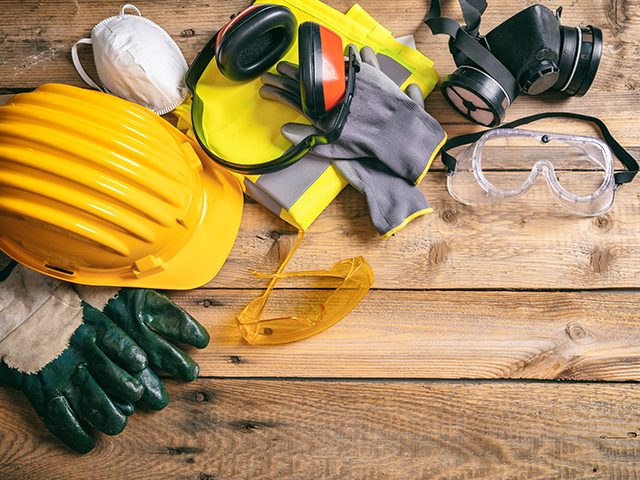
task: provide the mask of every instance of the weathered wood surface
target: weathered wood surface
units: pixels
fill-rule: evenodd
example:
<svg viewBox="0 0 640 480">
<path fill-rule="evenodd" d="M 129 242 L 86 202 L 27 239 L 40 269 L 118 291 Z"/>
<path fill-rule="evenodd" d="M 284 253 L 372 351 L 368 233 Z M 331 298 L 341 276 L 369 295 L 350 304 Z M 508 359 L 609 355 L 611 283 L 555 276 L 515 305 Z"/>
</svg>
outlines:
<svg viewBox="0 0 640 480">
<path fill-rule="evenodd" d="M 250 276 L 251 269 L 272 273 L 295 242 L 296 230 L 247 198 L 239 235 L 224 268 L 206 287 L 190 292 L 173 292 L 174 299 L 207 327 L 212 341 L 204 351 L 188 350 L 201 366 L 202 377 L 190 385 L 166 379 L 172 402 L 162 413 L 140 408 L 123 434 L 111 438 L 101 435 L 97 448 L 86 456 L 75 455 L 48 433 L 19 392 L 0 388 L 0 479 L 53 478 L 329 479 L 566 478 L 638 478 L 638 394 L 635 382 L 640 380 L 640 276 L 640 180 L 618 189 L 614 209 L 600 218 L 582 218 L 562 210 L 546 193 L 494 208 L 471 208 L 455 202 L 447 192 L 444 169 L 438 157 L 421 185 L 435 212 L 415 220 L 394 237 L 381 241 L 370 221 L 365 200 L 352 188 L 346 188 L 312 225 L 288 270 L 324 269 L 343 258 L 364 255 L 377 276 L 372 290 L 351 314 L 321 335 L 289 345 L 257 348 L 243 343 L 233 319 L 267 284 Z M 573 26 L 599 25 L 606 43 L 597 75 L 587 95 L 579 98 L 550 93 L 533 98 L 522 94 L 508 110 L 506 121 L 543 111 L 567 111 L 600 116 L 623 146 L 640 157 L 640 74 L 640 2 L 581 1 L 563 4 L 562 24 Z M 0 20 L 0 105 L 12 95 L 48 82 L 85 86 L 73 67 L 69 49 L 99 21 L 118 13 L 124 2 L 2 0 Z M 189 63 L 225 20 L 251 2 L 243 0 L 220 1 L 135 1 L 144 16 L 162 25 L 177 42 Z M 442 76 L 455 70 L 443 35 L 434 37 L 422 22 L 430 2 L 363 0 L 359 3 L 396 36 L 414 34 L 418 48 L 431 59 Z M 443 126 L 450 137 L 479 130 L 452 110 L 437 89 L 426 100 L 426 108 Z M 532 2 L 490 0 L 481 28 L 484 33 Z M 324 284 L 283 283 L 273 297 L 275 309 L 306 293 L 312 298 Z M 564 120 L 546 120 L 534 126 L 567 133 L 598 134 L 591 127 Z M 463 21 L 457 2 L 448 0 L 442 14 Z M 80 53 L 85 68 L 94 75 L 90 47 L 82 46 Z M 345 13 L 354 1 L 330 0 L 326 3 Z M 520 158 L 503 158 L 506 169 L 521 168 Z M 560 3 L 540 1 L 554 11 Z"/>
<path fill-rule="evenodd" d="M 393 291 L 371 291 L 350 315 L 320 335 L 277 348 L 249 346 L 244 342 L 233 320 L 248 302 L 260 294 L 261 290 L 201 290 L 173 295 L 176 302 L 204 323 L 211 335 L 211 345 L 203 351 L 191 350 L 206 376 L 244 377 L 385 378 L 435 378 L 448 379 L 524 378 L 578 380 L 640 380 L 640 294 L 577 292 Z M 272 296 L 274 311 L 283 311 L 283 303 L 290 302 L 293 295 L 284 291 Z M 313 292 L 306 292 L 305 297 L 313 298 Z"/>
<path fill-rule="evenodd" d="M 107 478 L 219 480 L 327 479 L 336 480 L 375 479 L 422 479 L 426 480 L 479 479 L 635 479 L 638 475 L 640 402 L 635 385 L 579 384 L 416 382 L 349 382 L 241 380 L 202 379 L 191 385 L 167 381 L 172 402 L 163 412 L 139 411 L 130 418 L 127 429 L 116 437 L 101 436 L 97 448 L 82 457 L 60 446 L 13 390 L 0 390 L 0 408 L 8 412 L 0 417 L 0 477 L 7 480 L 56 479 L 98 479 Z"/>
</svg>

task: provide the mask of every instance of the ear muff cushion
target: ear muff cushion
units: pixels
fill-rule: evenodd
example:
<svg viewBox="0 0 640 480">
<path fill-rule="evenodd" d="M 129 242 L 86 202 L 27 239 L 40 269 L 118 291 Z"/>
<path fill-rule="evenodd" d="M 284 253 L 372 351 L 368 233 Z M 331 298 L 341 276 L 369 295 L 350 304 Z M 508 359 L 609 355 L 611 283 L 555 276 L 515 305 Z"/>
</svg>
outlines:
<svg viewBox="0 0 640 480">
<path fill-rule="evenodd" d="M 343 99 L 346 87 L 344 55 L 342 41 L 339 36 L 330 30 L 314 22 L 305 22 L 300 25 L 298 33 L 299 51 L 299 65 L 303 113 L 312 118 L 317 118 L 333 108 Z"/>
<path fill-rule="evenodd" d="M 291 11 L 286 7 L 277 5 L 261 4 L 247 8 L 220 30 L 216 44 L 216 59 L 220 72 L 232 81 L 246 81 L 256 78 L 273 66 L 289 51 L 296 39 L 297 20 Z"/>
</svg>

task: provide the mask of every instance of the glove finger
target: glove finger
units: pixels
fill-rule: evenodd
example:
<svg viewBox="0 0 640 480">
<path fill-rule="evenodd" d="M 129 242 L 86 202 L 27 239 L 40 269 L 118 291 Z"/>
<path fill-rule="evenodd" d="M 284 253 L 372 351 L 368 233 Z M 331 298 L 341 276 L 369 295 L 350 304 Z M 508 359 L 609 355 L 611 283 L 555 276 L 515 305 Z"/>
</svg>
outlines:
<svg viewBox="0 0 640 480">
<path fill-rule="evenodd" d="M 4 362 L 0 362 L 0 383 L 3 383 L 14 388 L 19 388 L 20 383 L 18 379 L 24 375 L 14 369 L 12 369 Z"/>
<path fill-rule="evenodd" d="M 369 46 L 363 46 L 360 52 L 361 57 L 362 61 L 372 66 L 378 70 L 381 70 L 377 56 L 373 49 Z"/>
<path fill-rule="evenodd" d="M 270 72 L 263 73 L 260 78 L 262 83 L 265 85 L 271 86 L 284 91 L 290 94 L 297 99 L 297 103 L 301 104 L 300 97 L 301 99 L 300 83 L 285 76 L 274 74 Z"/>
<path fill-rule="evenodd" d="M 145 305 L 144 310 L 148 326 L 154 331 L 172 339 L 200 348 L 204 348 L 208 345 L 210 338 L 207 330 L 196 320 L 188 313 L 177 305 L 169 298 L 153 290 L 148 290 L 146 294 Z"/>
<path fill-rule="evenodd" d="M 424 109 L 424 99 L 422 93 L 422 91 L 418 85 L 413 82 L 406 87 L 405 92 L 410 98 Z"/>
<path fill-rule="evenodd" d="M 110 358 L 119 365 L 131 373 L 139 372 L 147 367 L 147 359 L 145 353 L 128 334 L 101 312 L 84 301 L 83 306 L 84 323 L 93 326 L 96 331 L 96 343 L 101 350 Z"/>
<path fill-rule="evenodd" d="M 190 356 L 154 332 L 145 327 L 146 331 L 140 341 L 140 343 L 148 354 L 149 362 L 153 365 L 176 377 L 186 381 L 193 381 L 199 375 L 199 368 L 196 362 L 192 360 Z"/>
<path fill-rule="evenodd" d="M 298 97 L 278 88 L 268 85 L 263 85 L 259 90 L 260 96 L 265 99 L 278 102 L 292 109 L 303 116 L 302 108 Z"/>
<path fill-rule="evenodd" d="M 276 70 L 281 74 L 285 76 L 294 81 L 297 85 L 299 90 L 300 83 L 300 79 L 299 66 L 293 63 L 286 61 L 280 61 L 276 66 Z"/>
<path fill-rule="evenodd" d="M 66 396 L 73 409 L 79 417 L 97 429 L 109 435 L 115 435 L 122 432 L 126 426 L 127 422 L 127 418 L 113 403 L 84 366 L 79 366 L 74 372 L 71 379 L 72 387 L 66 392 Z"/>
<path fill-rule="evenodd" d="M 111 401 L 123 414 L 127 416 L 131 416 L 135 411 L 135 405 L 133 402 L 116 397 L 112 395 L 108 395 Z"/>
<path fill-rule="evenodd" d="M 294 123 L 287 123 L 281 127 L 281 132 L 284 137 L 293 144 L 298 144 L 303 140 L 310 135 L 321 133 L 320 131 L 311 125 L 307 125 Z"/>
<path fill-rule="evenodd" d="M 144 389 L 143 385 L 129 373 L 118 366 L 107 357 L 91 338 L 87 337 L 83 343 L 83 352 L 87 361 L 88 369 L 92 376 L 105 391 L 111 394 L 132 402 L 139 400 L 143 393 Z"/>
<path fill-rule="evenodd" d="M 138 380 L 146 387 L 141 400 L 154 410 L 162 410 L 169 402 L 169 396 L 160 380 L 151 369 L 147 368 L 135 375 Z"/>
<path fill-rule="evenodd" d="M 361 54 L 358 48 L 355 44 L 351 43 L 346 46 L 345 51 L 345 56 L 348 56 L 353 49 L 356 59 L 358 62 L 362 62 Z"/>
<path fill-rule="evenodd" d="M 89 432 L 78 418 L 64 396 L 53 398 L 46 406 L 45 410 L 40 416 L 43 422 L 50 432 L 62 441 L 68 446 L 79 453 L 87 453 L 93 449 L 95 445 L 95 439 Z"/>
</svg>

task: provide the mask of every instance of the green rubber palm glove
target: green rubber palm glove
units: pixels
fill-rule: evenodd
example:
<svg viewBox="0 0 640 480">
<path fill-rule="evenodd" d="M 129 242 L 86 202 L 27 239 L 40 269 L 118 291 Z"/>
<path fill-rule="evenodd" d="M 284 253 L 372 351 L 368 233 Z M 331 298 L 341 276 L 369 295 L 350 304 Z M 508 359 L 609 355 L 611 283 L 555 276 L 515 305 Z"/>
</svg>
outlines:
<svg viewBox="0 0 640 480">
<path fill-rule="evenodd" d="M 146 353 L 149 359 L 149 363 L 184 381 L 193 381 L 199 375 L 199 367 L 193 359 L 166 339 L 169 338 L 201 349 L 208 345 L 209 335 L 205 328 L 186 312 L 170 300 L 168 296 L 153 290 L 129 288 L 121 288 L 115 297 L 108 301 L 103 312 L 127 333 Z"/>
<path fill-rule="evenodd" d="M 93 449 L 95 442 L 90 426 L 111 436 L 122 432 L 127 423 L 126 415 L 133 414 L 133 403 L 141 398 L 145 389 L 143 383 L 128 372 L 143 372 L 147 365 L 147 358 L 143 350 L 124 332 L 99 311 L 83 302 L 83 322 L 73 334 L 68 347 L 56 358 L 36 373 L 24 373 L 14 368 L 9 368 L 4 362 L 0 363 L 0 380 L 22 390 L 47 428 L 71 448 L 83 454 Z"/>
<path fill-rule="evenodd" d="M 157 410 L 164 408 L 170 401 L 161 381 L 148 366 L 153 365 L 185 381 L 194 380 L 200 371 L 197 363 L 166 339 L 173 339 L 201 348 L 208 344 L 209 336 L 206 329 L 164 295 L 151 290 L 126 288 L 119 290 L 110 288 L 73 285 L 43 275 L 19 265 L 0 285 L 0 367 L 0 380 L 19 388 L 24 392 L 49 430 L 70 447 L 82 453 L 90 452 L 95 443 L 90 427 L 111 435 L 119 434 L 126 426 L 126 416 L 134 412 L 134 402 L 140 400 Z M 56 348 L 50 348 L 56 336 L 65 336 L 70 341 Z M 68 317 L 79 317 L 78 323 L 68 322 Z M 102 312 L 92 306 L 102 307 Z"/>
<path fill-rule="evenodd" d="M 105 305 L 102 312 L 128 335 L 146 354 L 149 366 L 134 375 L 137 380 L 143 384 L 144 390 L 141 400 L 154 410 L 162 410 L 169 402 L 169 397 L 161 381 L 150 367 L 156 367 L 183 381 L 194 381 L 199 373 L 199 366 L 190 356 L 168 340 L 173 340 L 202 349 L 207 346 L 210 338 L 206 329 L 190 315 L 172 302 L 168 295 L 149 289 L 121 288 L 114 294 L 114 289 L 99 287 L 75 286 L 81 298 L 88 299 L 95 305 Z"/>
</svg>

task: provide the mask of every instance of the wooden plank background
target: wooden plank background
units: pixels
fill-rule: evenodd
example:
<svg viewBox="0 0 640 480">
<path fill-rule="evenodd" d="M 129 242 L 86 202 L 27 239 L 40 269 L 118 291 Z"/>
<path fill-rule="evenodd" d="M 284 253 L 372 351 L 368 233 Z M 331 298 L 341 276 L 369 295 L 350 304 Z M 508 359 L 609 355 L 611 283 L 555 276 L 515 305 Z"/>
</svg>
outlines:
<svg viewBox="0 0 640 480">
<path fill-rule="evenodd" d="M 154 413 L 142 405 L 123 434 L 113 437 L 99 435 L 97 448 L 85 456 L 75 454 L 50 435 L 20 392 L 0 387 L 0 479 L 67 478 L 312 479 L 637 478 L 640 423 L 637 382 L 640 378 L 640 281 L 637 274 L 640 266 L 639 180 L 618 189 L 613 209 L 599 218 L 582 218 L 555 205 L 545 190 L 518 202 L 490 208 L 473 208 L 457 203 L 447 192 L 445 171 L 438 157 L 421 186 L 435 212 L 415 220 L 393 238 L 381 240 L 370 222 L 365 199 L 348 186 L 312 225 L 288 270 L 324 269 L 341 259 L 363 254 L 377 276 L 373 288 L 353 312 L 329 330 L 301 342 L 275 347 L 253 347 L 242 341 L 233 318 L 265 287 L 266 281 L 252 278 L 249 270 L 274 271 L 296 240 L 296 230 L 247 198 L 241 228 L 229 258 L 219 274 L 201 290 L 172 293 L 174 299 L 208 328 L 212 341 L 205 350 L 188 350 L 201 365 L 201 377 L 190 385 L 166 378 L 172 403 L 163 411 Z M 576 1 L 565 4 L 542 0 L 552 10 L 563 5 L 562 23 L 569 26 L 595 25 L 603 30 L 604 48 L 597 75 L 587 95 L 580 98 L 551 93 L 536 97 L 520 96 L 508 110 L 506 121 L 545 111 L 569 111 L 601 117 L 618 140 L 636 157 L 640 156 L 640 69 L 640 1 Z M 123 2 L 3 0 L 0 33 L 0 105 L 11 96 L 49 82 L 85 86 L 71 63 L 70 47 L 102 19 L 118 14 Z M 135 1 L 144 16 L 166 28 L 190 63 L 214 32 L 249 1 L 214 1 Z M 414 34 L 418 49 L 431 58 L 442 77 L 455 69 L 444 36 L 433 36 L 423 22 L 430 2 L 363 0 L 359 4 L 396 36 Z M 427 98 L 426 107 L 451 137 L 480 130 L 451 109 L 437 89 Z M 480 31 L 486 32 L 533 2 L 490 0 Z M 326 284 L 283 283 L 273 297 L 274 311 L 302 295 L 317 296 Z M 598 135 L 592 127 L 567 120 L 545 120 L 534 127 L 567 133 Z M 457 1 L 443 4 L 443 15 L 463 21 Z M 80 50 L 84 67 L 95 77 L 89 46 Z M 504 158 L 505 170 L 522 168 L 520 156 Z M 346 13 L 353 1 L 329 0 L 333 8 Z"/>
</svg>

